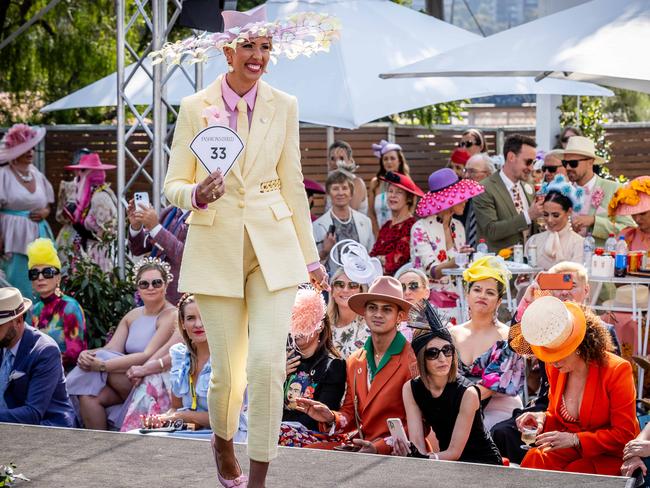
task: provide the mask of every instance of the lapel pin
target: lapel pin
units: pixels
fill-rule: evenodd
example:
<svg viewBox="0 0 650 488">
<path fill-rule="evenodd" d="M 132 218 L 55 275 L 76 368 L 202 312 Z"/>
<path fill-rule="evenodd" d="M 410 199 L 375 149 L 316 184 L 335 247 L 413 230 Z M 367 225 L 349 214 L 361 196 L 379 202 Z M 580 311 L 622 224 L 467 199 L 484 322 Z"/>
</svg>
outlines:
<svg viewBox="0 0 650 488">
<path fill-rule="evenodd" d="M 267 123 L 268 121 L 268 119 L 264 117 L 261 117 L 260 120 L 261 123 Z"/>
</svg>

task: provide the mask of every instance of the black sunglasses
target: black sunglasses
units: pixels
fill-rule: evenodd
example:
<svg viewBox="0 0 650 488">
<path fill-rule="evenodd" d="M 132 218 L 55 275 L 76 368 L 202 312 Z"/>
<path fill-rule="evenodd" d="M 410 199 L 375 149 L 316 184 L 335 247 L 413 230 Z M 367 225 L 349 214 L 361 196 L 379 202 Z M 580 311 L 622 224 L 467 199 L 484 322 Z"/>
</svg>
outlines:
<svg viewBox="0 0 650 488">
<path fill-rule="evenodd" d="M 421 284 L 415 281 L 412 281 L 408 283 L 402 283 L 402 287 L 403 291 L 407 291 L 407 287 L 410 291 L 414 291 L 419 289 L 421 285 Z"/>
<path fill-rule="evenodd" d="M 425 359 L 430 360 L 437 360 L 441 352 L 445 357 L 452 357 L 454 353 L 455 349 L 452 344 L 448 344 L 439 349 L 434 347 L 425 349 L 424 354 Z"/>
<path fill-rule="evenodd" d="M 475 145 L 479 147 L 480 143 L 475 141 L 462 141 L 458 143 L 458 147 L 465 148 L 469 148 Z"/>
<path fill-rule="evenodd" d="M 353 290 L 357 290 L 362 286 L 358 283 L 354 282 L 351 281 L 346 284 L 344 281 L 339 280 L 332 282 L 332 286 L 335 288 L 341 289 L 345 289 L 347 284 L 348 289 Z"/>
<path fill-rule="evenodd" d="M 535 159 L 527 159 L 524 161 L 527 167 L 529 167 L 533 165 L 537 160 Z"/>
<path fill-rule="evenodd" d="M 28 272 L 28 277 L 30 281 L 36 281 L 41 274 L 45 279 L 50 279 L 59 274 L 61 274 L 59 270 L 53 267 L 46 267 L 41 270 L 35 269 L 30 269 Z"/>
<path fill-rule="evenodd" d="M 156 289 L 163 287 L 164 283 L 165 282 L 161 279 L 154 279 L 150 282 L 146 280 L 140 280 L 137 284 L 138 288 L 142 290 L 148 289 L 151 286 Z"/>
<path fill-rule="evenodd" d="M 556 173 L 556 172 L 559 167 L 560 166 L 547 166 L 546 165 L 542 166 L 542 172 Z"/>
<path fill-rule="evenodd" d="M 562 165 L 566 168 L 568 166 L 572 168 L 572 169 L 576 169 L 581 161 L 586 161 L 591 159 L 593 158 L 581 158 L 583 159 L 567 160 L 563 160 L 561 161 Z"/>
</svg>

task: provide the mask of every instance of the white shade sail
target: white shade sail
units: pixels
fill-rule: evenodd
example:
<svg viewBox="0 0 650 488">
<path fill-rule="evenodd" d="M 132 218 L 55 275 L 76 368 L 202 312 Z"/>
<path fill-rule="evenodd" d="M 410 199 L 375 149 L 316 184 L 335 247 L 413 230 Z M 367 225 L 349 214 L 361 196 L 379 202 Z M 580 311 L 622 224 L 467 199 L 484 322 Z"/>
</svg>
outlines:
<svg viewBox="0 0 650 488">
<path fill-rule="evenodd" d="M 594 82 L 599 84 L 650 93 L 650 66 L 648 50 L 650 43 L 650 0 L 593 0 L 575 7 L 559 12 L 450 50 L 443 53 L 381 74 L 384 78 L 440 77 L 456 76 L 460 77 L 475 76 L 532 76 L 540 78 L 547 76 L 555 78 Z"/>
<path fill-rule="evenodd" d="M 270 64 L 264 79 L 277 88 L 297 96 L 299 101 L 301 121 L 344 128 L 352 128 L 388 115 L 433 104 L 483 96 L 513 94 L 552 94 L 610 96 L 611 91 L 592 84 L 554 80 L 550 79 L 537 83 L 530 77 L 502 78 L 448 78 L 381 80 L 379 74 L 474 42 L 481 37 L 447 23 L 387 0 L 310 0 L 292 1 L 268 0 L 267 11 L 270 19 L 281 18 L 300 11 L 326 12 L 339 18 L 342 25 L 341 40 L 333 44 L 330 52 L 290 61 L 281 57 L 277 65 Z M 116 105 L 116 75 L 112 74 L 45 107 L 42 111 Z M 127 96 L 136 104 L 150 104 L 152 97 L 152 81 L 141 67 L 127 86 Z M 183 73 L 177 70 L 166 85 L 167 101 L 177 106 L 182 98 L 192 93 L 192 87 Z M 217 54 L 205 64 L 204 79 L 208 82 L 227 70 L 223 56 Z M 127 77 L 135 67 L 131 66 L 127 70 Z"/>
</svg>

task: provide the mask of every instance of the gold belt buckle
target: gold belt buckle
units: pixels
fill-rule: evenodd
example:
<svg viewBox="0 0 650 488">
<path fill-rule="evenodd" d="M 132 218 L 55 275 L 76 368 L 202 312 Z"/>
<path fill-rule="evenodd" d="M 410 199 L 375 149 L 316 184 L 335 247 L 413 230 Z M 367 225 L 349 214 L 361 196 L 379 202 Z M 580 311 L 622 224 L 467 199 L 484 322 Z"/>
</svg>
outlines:
<svg viewBox="0 0 650 488">
<path fill-rule="evenodd" d="M 260 193 L 266 193 L 275 191 L 279 191 L 281 188 L 281 180 L 279 179 L 273 179 L 275 180 L 271 180 L 260 183 Z"/>
</svg>

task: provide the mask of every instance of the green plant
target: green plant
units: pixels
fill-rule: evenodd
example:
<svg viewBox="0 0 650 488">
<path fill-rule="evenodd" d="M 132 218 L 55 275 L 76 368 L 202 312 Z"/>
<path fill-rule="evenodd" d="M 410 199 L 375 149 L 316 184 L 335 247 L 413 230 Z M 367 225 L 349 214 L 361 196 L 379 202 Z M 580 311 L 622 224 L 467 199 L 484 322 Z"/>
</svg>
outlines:
<svg viewBox="0 0 650 488">
<path fill-rule="evenodd" d="M 69 266 L 68 271 L 62 283 L 62 288 L 65 293 L 75 298 L 81 305 L 85 313 L 88 348 L 97 348 L 103 346 L 111 329 L 116 326 L 126 313 L 134 308 L 134 284 L 131 278 L 132 274 L 132 264 L 127 260 L 125 272 L 126 279 L 120 279 L 119 269 L 115 265 L 111 271 L 105 272 L 100 266 L 84 253 L 80 253 L 74 247 L 66 249 Z M 105 251 L 113 263 L 114 236 L 107 232 L 100 242 L 99 248 Z"/>
<path fill-rule="evenodd" d="M 16 470 L 16 465 L 12 463 L 7 464 L 9 465 L 0 465 L 0 488 L 5 487 L 13 487 L 16 480 L 31 481 L 23 475 L 14 473 L 15 468 Z"/>
<path fill-rule="evenodd" d="M 409 125 L 421 125 L 430 127 L 435 124 L 451 124 L 454 118 L 462 121 L 462 104 L 468 101 L 455 101 L 426 106 L 421 108 L 408 111 L 397 114 L 391 117 L 394 122 Z"/>
<path fill-rule="evenodd" d="M 603 103 L 601 98 L 584 96 L 580 97 L 580 117 L 577 116 L 577 97 L 569 96 L 565 96 L 562 103 L 559 107 L 561 111 L 560 119 L 560 123 L 562 127 L 572 126 L 580 129 L 585 136 L 593 140 L 596 146 L 596 153 L 607 161 L 611 158 L 610 142 L 606 140 L 606 135 L 604 125 L 608 120 L 603 109 Z"/>
</svg>

